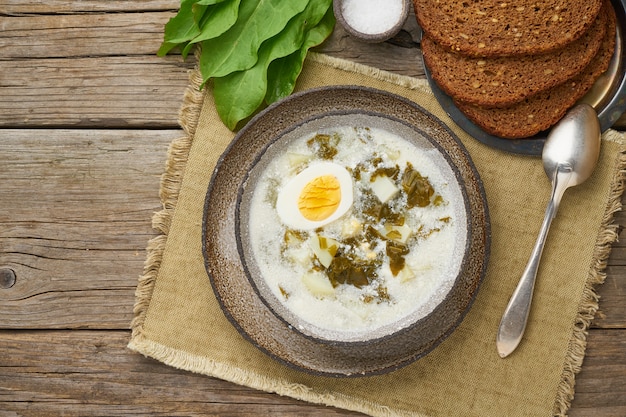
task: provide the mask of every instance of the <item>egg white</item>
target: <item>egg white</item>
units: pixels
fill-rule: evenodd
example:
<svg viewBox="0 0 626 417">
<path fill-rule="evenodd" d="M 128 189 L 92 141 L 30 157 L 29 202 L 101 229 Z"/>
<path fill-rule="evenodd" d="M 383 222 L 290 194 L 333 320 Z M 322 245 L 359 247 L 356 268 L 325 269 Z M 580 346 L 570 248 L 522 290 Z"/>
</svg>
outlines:
<svg viewBox="0 0 626 417">
<path fill-rule="evenodd" d="M 281 220 L 286 226 L 299 230 L 311 230 L 328 224 L 338 219 L 344 215 L 353 204 L 353 184 L 351 175 L 345 168 L 340 165 L 330 162 L 324 161 L 315 163 L 309 166 L 288 181 L 279 192 L 276 205 L 277 212 Z M 304 187 L 315 178 L 326 175 L 331 175 L 337 178 L 340 187 L 341 197 L 338 207 L 330 216 L 322 220 L 315 221 L 305 218 L 298 208 L 298 199 Z"/>
</svg>

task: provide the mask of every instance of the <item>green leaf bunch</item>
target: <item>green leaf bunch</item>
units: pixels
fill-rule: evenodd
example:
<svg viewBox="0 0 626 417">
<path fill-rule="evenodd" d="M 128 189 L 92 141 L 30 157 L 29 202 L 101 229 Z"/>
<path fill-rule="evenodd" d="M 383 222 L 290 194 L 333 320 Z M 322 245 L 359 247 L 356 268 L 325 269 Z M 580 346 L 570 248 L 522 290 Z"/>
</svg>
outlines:
<svg viewBox="0 0 626 417">
<path fill-rule="evenodd" d="M 240 122 L 248 118 L 265 105 L 270 104 L 287 96 L 292 93 L 309 49 L 320 44 L 331 34 L 335 24 L 335 19 L 332 9 L 332 0 L 182 0 L 179 12 L 165 26 L 164 39 L 157 55 L 163 56 L 178 47 L 185 59 L 194 47 L 200 46 L 199 65 L 204 85 L 211 79 L 213 83 L 213 93 L 218 114 L 229 130 L 235 130 Z"/>
</svg>

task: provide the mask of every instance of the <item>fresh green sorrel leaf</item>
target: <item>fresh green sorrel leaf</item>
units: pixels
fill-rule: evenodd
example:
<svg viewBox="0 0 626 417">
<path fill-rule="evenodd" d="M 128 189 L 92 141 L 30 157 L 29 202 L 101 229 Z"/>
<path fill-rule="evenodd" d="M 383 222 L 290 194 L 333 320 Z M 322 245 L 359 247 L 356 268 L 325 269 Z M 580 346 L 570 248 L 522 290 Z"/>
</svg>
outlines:
<svg viewBox="0 0 626 417">
<path fill-rule="evenodd" d="M 220 36 L 233 26 L 237 22 L 239 8 L 241 0 L 222 0 L 222 1 L 206 10 L 199 24 L 201 30 L 199 34 L 188 42 L 182 52 L 183 57 L 186 57 L 193 46 L 200 42 Z"/>
<path fill-rule="evenodd" d="M 177 46 L 194 38 L 200 34 L 200 29 L 195 19 L 195 16 L 193 10 L 194 0 L 181 0 L 181 5 L 178 13 L 165 24 L 164 40 L 157 54 L 159 56 L 164 56 L 171 50 Z"/>
<path fill-rule="evenodd" d="M 238 20 L 231 28 L 219 37 L 207 40 L 201 43 L 200 69 L 205 82 L 210 78 L 224 76 L 236 71 L 240 71 L 250 68 L 257 62 L 259 49 L 262 42 L 279 33 L 291 18 L 304 10 L 309 0 L 246 0 L 241 3 Z"/>
<path fill-rule="evenodd" d="M 311 27 L 316 26 L 330 7 L 331 0 L 311 1 L 304 10 L 289 21 L 282 31 L 262 44 L 259 50 L 257 62 L 253 67 L 243 71 L 239 71 L 214 80 L 214 94 L 217 110 L 222 120 L 231 130 L 235 129 L 237 123 L 251 115 L 256 109 L 260 107 L 265 97 L 267 89 L 267 73 L 268 67 L 273 60 L 287 56 L 300 49 Z"/>
<path fill-rule="evenodd" d="M 331 6 L 326 13 L 320 22 L 307 33 L 303 44 L 299 50 L 285 57 L 276 60 L 271 63 L 268 69 L 268 85 L 265 99 L 266 103 L 270 104 L 288 96 L 292 93 L 295 87 L 297 79 L 300 74 L 307 54 L 309 49 L 320 44 L 332 33 L 335 23 L 335 17 Z"/>
<path fill-rule="evenodd" d="M 192 7 L 192 11 L 194 16 L 194 20 L 199 29 L 200 27 L 201 29 L 201 22 L 205 13 L 209 8 L 209 6 L 201 5 L 197 3 L 195 3 Z"/>
<path fill-rule="evenodd" d="M 223 2 L 227 0 L 198 0 L 196 3 L 200 5 L 208 5 L 206 6 L 217 4 Z"/>
<path fill-rule="evenodd" d="M 262 106 L 264 100 L 269 103 L 289 95 L 293 90 L 309 49 L 321 43 L 332 31 L 335 21 L 332 11 L 332 0 L 181 0 L 180 12 L 165 25 L 164 40 L 158 52 L 161 57 L 176 47 L 181 47 L 184 59 L 194 45 L 201 45 L 199 63 L 203 79 L 202 87 L 208 80 L 213 79 L 213 92 L 220 117 L 230 129 L 234 130 L 239 122 L 246 119 Z"/>
</svg>

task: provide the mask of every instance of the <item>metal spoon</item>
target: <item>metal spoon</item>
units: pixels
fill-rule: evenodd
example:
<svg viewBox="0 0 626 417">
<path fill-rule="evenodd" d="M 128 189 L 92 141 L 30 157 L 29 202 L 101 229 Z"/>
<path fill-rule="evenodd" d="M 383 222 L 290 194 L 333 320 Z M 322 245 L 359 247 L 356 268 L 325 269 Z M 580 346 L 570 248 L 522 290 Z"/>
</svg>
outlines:
<svg viewBox="0 0 626 417">
<path fill-rule="evenodd" d="M 543 147 L 542 158 L 545 173 L 552 181 L 552 193 L 538 237 L 529 261 L 501 319 L 497 336 L 496 344 L 499 355 L 504 358 L 515 350 L 522 338 L 528 318 L 537 271 L 550 225 L 557 211 L 565 189 L 583 183 L 592 173 L 599 157 L 601 130 L 595 110 L 587 104 L 580 104 L 573 108 L 550 132 Z"/>
</svg>

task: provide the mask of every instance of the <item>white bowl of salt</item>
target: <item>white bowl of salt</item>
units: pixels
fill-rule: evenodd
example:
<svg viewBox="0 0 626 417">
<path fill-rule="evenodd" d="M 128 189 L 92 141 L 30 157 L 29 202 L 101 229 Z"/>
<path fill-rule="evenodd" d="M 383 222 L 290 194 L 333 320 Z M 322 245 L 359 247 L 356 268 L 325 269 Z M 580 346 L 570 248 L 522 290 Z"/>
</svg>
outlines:
<svg viewBox="0 0 626 417">
<path fill-rule="evenodd" d="M 334 0 L 333 6 L 336 19 L 351 36 L 366 42 L 382 42 L 396 35 L 400 30 L 404 24 L 409 14 L 411 4 L 411 0 Z"/>
</svg>

